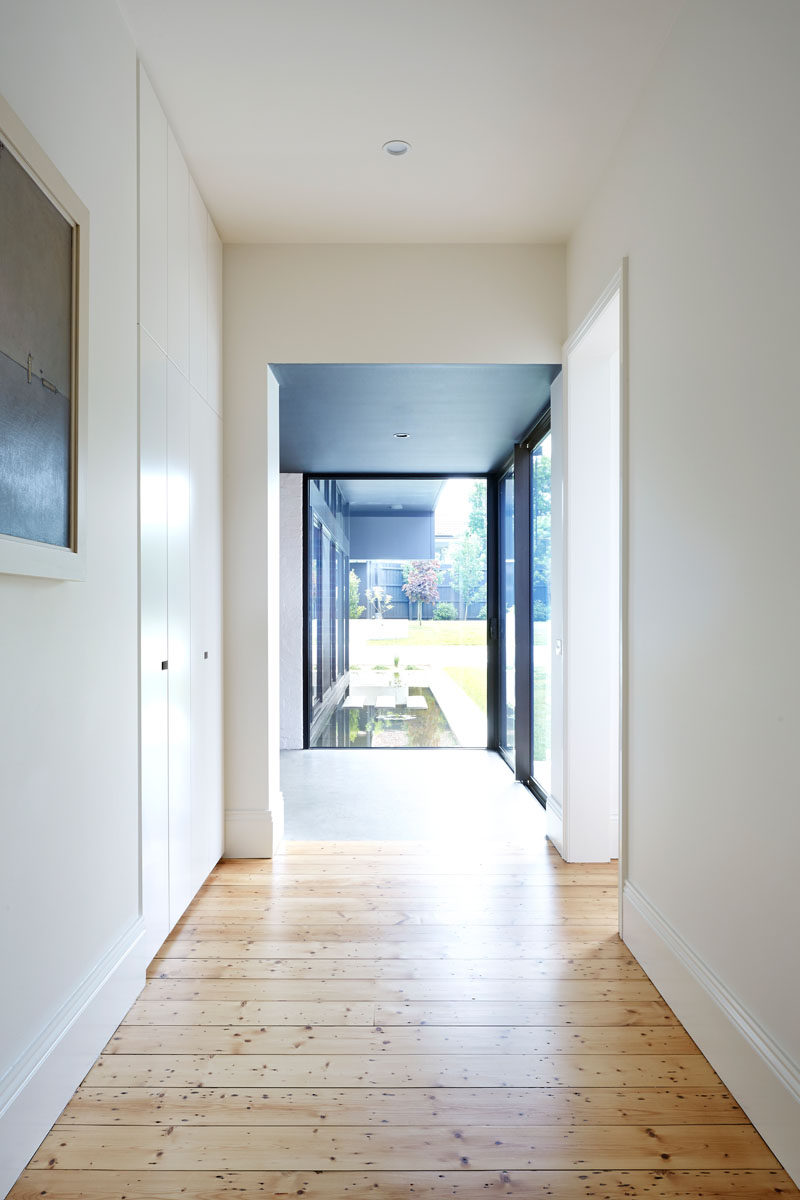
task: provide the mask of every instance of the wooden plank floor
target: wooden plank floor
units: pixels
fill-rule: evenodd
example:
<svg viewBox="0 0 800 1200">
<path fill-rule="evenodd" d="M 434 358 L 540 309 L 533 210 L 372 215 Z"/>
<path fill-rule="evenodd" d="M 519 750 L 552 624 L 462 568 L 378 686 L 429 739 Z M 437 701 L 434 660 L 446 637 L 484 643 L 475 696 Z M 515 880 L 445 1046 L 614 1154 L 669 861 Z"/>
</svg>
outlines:
<svg viewBox="0 0 800 1200">
<path fill-rule="evenodd" d="M 11 1193 L 12 1200 L 218 1200 L 300 1196 L 313 1200 L 536 1197 L 577 1200 L 626 1197 L 759 1200 L 799 1193 L 616 934 L 616 867 L 566 865 L 546 843 L 528 852 L 507 844 L 482 847 L 474 853 L 428 843 L 289 843 L 276 860 L 220 863 L 152 965 L 147 986 Z"/>
</svg>

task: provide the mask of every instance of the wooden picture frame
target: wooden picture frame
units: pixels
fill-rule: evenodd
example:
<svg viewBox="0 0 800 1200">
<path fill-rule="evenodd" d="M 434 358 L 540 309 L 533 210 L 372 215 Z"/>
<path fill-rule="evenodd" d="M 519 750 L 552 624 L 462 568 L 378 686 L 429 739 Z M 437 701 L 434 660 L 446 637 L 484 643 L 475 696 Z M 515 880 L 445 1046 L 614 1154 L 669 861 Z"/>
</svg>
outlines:
<svg viewBox="0 0 800 1200">
<path fill-rule="evenodd" d="M 5 100 L 0 95 L 0 572 L 67 580 L 86 579 L 86 453 L 87 435 L 89 227 L 88 210 Z"/>
</svg>

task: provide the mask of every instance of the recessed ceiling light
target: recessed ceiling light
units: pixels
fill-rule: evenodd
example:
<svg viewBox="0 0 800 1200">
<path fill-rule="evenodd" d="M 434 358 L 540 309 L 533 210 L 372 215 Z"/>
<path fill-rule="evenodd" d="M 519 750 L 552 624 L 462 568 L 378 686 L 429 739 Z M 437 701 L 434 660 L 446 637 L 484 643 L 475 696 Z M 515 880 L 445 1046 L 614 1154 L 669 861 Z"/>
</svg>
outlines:
<svg viewBox="0 0 800 1200">
<path fill-rule="evenodd" d="M 407 439 L 410 435 L 406 432 L 396 432 L 393 436 L 397 439 Z"/>
<path fill-rule="evenodd" d="M 405 155 L 411 148 L 410 143 L 404 140 L 396 139 L 392 139 L 383 144 L 382 149 L 391 156 L 396 157 Z"/>
<path fill-rule="evenodd" d="M 391 505 L 391 509 L 394 510 L 401 510 L 403 509 L 403 505 L 399 503 L 396 503 Z"/>
</svg>

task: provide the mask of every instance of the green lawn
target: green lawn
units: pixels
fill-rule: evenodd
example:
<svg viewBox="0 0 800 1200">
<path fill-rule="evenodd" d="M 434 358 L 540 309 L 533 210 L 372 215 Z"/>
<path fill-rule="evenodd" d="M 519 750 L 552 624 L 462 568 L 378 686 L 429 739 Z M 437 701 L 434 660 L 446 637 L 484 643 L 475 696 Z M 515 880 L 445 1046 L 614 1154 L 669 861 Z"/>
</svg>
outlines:
<svg viewBox="0 0 800 1200">
<path fill-rule="evenodd" d="M 544 670 L 534 670 L 533 691 L 533 755 L 534 759 L 545 760 L 550 747 L 551 733 L 551 715 L 549 673 Z"/>
<path fill-rule="evenodd" d="M 393 643 L 403 646 L 425 647 L 430 646 L 447 646 L 486 645 L 486 620 L 452 621 L 435 620 L 431 619 L 418 624 L 415 620 L 408 623 L 408 637 L 401 638 L 369 639 L 376 644 Z"/>
<path fill-rule="evenodd" d="M 535 757 L 545 758 L 550 745 L 550 700 L 548 674 L 542 670 L 535 670 L 534 675 L 534 695 L 533 732 Z M 486 671 L 477 667 L 450 666 L 445 668 L 446 672 L 454 681 L 478 706 L 485 714 L 487 710 L 486 679 Z"/>
<path fill-rule="evenodd" d="M 485 714 L 487 710 L 486 675 L 486 670 L 478 667 L 454 666 L 447 666 L 445 671 L 461 689 L 481 710 Z"/>
<path fill-rule="evenodd" d="M 547 631 L 549 622 L 539 622 L 535 621 L 533 624 L 533 646 L 543 646 L 547 645 L 548 637 Z"/>
</svg>

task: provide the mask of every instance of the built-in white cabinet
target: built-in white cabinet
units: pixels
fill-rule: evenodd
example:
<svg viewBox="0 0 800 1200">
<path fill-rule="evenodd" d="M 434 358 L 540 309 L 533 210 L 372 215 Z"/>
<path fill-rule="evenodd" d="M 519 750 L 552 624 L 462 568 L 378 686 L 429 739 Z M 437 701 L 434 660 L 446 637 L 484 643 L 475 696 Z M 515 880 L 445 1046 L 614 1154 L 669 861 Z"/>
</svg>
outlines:
<svg viewBox="0 0 800 1200">
<path fill-rule="evenodd" d="M 140 331 L 141 662 L 142 900 L 148 953 L 152 956 L 222 854 L 223 828 L 222 780 L 221 493 L 221 243 L 145 73 L 140 69 L 139 106 Z"/>
</svg>

